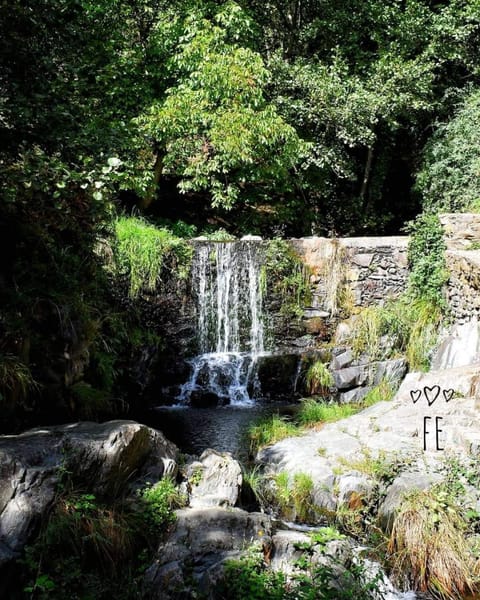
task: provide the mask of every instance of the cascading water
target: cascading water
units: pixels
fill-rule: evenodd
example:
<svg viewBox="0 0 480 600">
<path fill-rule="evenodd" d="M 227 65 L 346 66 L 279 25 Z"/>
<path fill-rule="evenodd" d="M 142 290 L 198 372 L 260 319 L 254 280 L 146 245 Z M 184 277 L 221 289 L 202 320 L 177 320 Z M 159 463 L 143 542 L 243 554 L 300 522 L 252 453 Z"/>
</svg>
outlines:
<svg viewBox="0 0 480 600">
<path fill-rule="evenodd" d="M 193 286 L 197 304 L 197 318 L 199 355 L 191 360 L 192 373 L 189 380 L 182 385 L 178 399 L 181 404 L 188 404 L 193 397 L 216 398 L 222 404 L 243 405 L 252 403 L 260 394 L 260 386 L 256 371 L 257 358 L 264 353 L 264 316 L 263 312 L 260 267 L 262 263 L 262 244 L 257 241 L 242 240 L 234 242 L 197 242 L 192 268 Z"/>
</svg>

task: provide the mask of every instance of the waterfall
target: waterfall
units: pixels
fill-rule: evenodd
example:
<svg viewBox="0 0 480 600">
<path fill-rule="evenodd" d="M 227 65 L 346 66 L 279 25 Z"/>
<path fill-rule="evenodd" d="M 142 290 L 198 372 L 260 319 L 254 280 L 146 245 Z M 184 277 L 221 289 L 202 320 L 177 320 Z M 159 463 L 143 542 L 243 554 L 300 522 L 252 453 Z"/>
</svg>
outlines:
<svg viewBox="0 0 480 600">
<path fill-rule="evenodd" d="M 191 375 L 188 381 L 182 385 L 178 399 L 181 404 L 188 404 L 193 396 L 217 398 L 219 402 L 239 405 L 250 404 L 262 393 L 256 371 L 257 358 L 264 353 L 264 322 L 260 270 L 263 254 L 262 244 L 252 240 L 242 240 L 233 242 L 214 242 L 200 241 L 196 242 L 192 270 L 192 286 L 196 301 L 198 340 L 198 355 L 191 360 Z"/>
</svg>

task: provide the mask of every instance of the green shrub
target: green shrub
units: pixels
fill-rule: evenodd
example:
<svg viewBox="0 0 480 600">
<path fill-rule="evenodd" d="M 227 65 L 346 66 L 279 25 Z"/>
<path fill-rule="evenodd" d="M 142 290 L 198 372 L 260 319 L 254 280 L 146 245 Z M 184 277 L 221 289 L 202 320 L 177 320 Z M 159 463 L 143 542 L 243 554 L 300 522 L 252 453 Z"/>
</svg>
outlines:
<svg viewBox="0 0 480 600">
<path fill-rule="evenodd" d="M 397 300 L 388 303 L 384 306 L 369 307 L 360 312 L 354 326 L 350 341 L 355 356 L 365 353 L 369 355 L 371 360 L 380 360 L 404 354 L 411 369 L 424 370 L 428 368 L 430 353 L 435 343 L 440 322 L 442 318 L 441 308 L 437 303 L 421 298 L 413 298 L 408 293 Z"/>
<path fill-rule="evenodd" d="M 449 277 L 444 255 L 446 247 L 443 229 L 436 214 L 424 213 L 417 217 L 415 221 L 411 222 L 406 229 L 410 236 L 408 250 L 408 258 L 410 269 L 410 274 L 408 284 L 408 295 L 412 298 L 428 302 L 442 311 L 446 310 L 446 302 L 444 294 L 444 287 Z"/>
<path fill-rule="evenodd" d="M 164 478 L 153 485 L 149 485 L 140 491 L 140 498 L 144 505 L 145 511 L 144 515 L 147 522 L 153 529 L 162 531 L 169 525 L 175 521 L 175 516 L 174 509 L 185 505 L 185 498 L 179 491 L 174 482 L 168 478 Z"/>
<path fill-rule="evenodd" d="M 296 563 L 296 571 L 288 582 L 283 572 L 276 573 L 267 567 L 261 548 L 253 547 L 241 559 L 227 561 L 222 579 L 215 590 L 214 597 L 218 600 L 264 600 L 268 598 L 274 600 L 369 600 L 381 597 L 379 583 L 380 575 L 372 576 L 368 574 L 364 565 L 360 562 L 343 565 L 337 560 L 331 557 L 324 563 L 319 564 L 312 560 L 313 545 Z"/>
<path fill-rule="evenodd" d="M 174 273 L 181 279 L 187 278 L 193 252 L 192 248 L 184 239 L 174 236 L 169 230 L 158 228 L 141 219 L 133 217 L 120 217 L 116 220 L 115 227 L 114 254 L 114 267 L 117 274 L 129 276 L 129 293 L 131 297 L 136 297 L 143 288 L 150 291 L 155 290 L 160 281 L 163 270 L 167 269 Z"/>
<path fill-rule="evenodd" d="M 279 239 L 275 239 L 268 242 L 265 253 L 265 262 L 261 274 L 262 287 L 268 298 L 278 305 L 278 311 L 286 319 L 295 319 L 301 317 L 305 306 L 309 303 L 311 291 L 307 273 L 303 263 L 287 241 Z"/>
<path fill-rule="evenodd" d="M 248 551 L 240 560 L 227 560 L 222 579 L 216 589 L 214 597 L 219 600 L 264 600 L 268 598 L 272 600 L 281 600 L 286 598 L 286 578 L 284 573 L 267 570 L 262 551 L 259 547 L 253 546 Z"/>
</svg>

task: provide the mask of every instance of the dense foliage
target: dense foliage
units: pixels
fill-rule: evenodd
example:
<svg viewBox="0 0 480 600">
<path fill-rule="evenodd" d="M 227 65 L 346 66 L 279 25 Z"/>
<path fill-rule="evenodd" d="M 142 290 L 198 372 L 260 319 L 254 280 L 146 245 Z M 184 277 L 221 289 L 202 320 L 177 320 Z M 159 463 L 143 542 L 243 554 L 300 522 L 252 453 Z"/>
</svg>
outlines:
<svg viewBox="0 0 480 600">
<path fill-rule="evenodd" d="M 0 193 L 0 249 L 4 263 L 0 278 L 0 400 L 3 419 L 11 425 L 9 411 L 16 405 L 33 415 L 39 406 L 63 419 L 88 405 L 88 416 L 121 407 L 129 379 L 128 358 L 138 347 L 138 307 L 119 301 L 118 284 L 103 264 L 115 255 L 121 277 L 130 276 L 130 295 L 138 297 L 159 274 L 149 267 L 184 265 L 189 251 L 167 231 L 152 256 L 133 253 L 133 227 L 123 238 L 118 216 L 134 209 L 165 226 L 182 220 L 175 231 L 190 234 L 220 226 L 230 234 L 350 234 L 395 232 L 421 211 L 422 201 L 430 211 L 470 209 L 478 207 L 478 127 L 480 6 L 477 1 L 383 0 L 334 2 L 307 0 L 232 1 L 154 0 L 115 1 L 61 0 L 49 2 L 11 1 L 0 17 Z M 418 261 L 414 284 L 436 302 L 443 274 L 440 262 L 436 263 L 433 280 L 427 275 L 431 265 Z"/>
</svg>

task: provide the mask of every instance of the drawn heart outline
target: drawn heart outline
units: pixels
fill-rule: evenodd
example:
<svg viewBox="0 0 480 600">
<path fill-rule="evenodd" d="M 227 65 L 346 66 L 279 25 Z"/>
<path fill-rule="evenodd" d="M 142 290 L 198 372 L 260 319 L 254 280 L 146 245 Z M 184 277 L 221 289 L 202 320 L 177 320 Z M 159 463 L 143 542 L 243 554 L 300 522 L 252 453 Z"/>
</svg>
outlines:
<svg viewBox="0 0 480 600">
<path fill-rule="evenodd" d="M 411 390 L 410 393 L 411 398 L 414 404 L 418 401 L 421 395 L 421 390 Z"/>
<path fill-rule="evenodd" d="M 423 389 L 425 396 L 427 400 L 428 406 L 431 406 L 436 400 L 440 394 L 440 386 L 436 385 L 432 386 L 433 387 L 425 386 Z"/>
<path fill-rule="evenodd" d="M 452 398 L 454 394 L 454 390 L 452 389 L 444 389 L 443 392 L 443 396 L 446 402 L 448 403 Z"/>
</svg>

